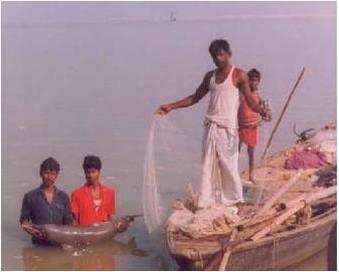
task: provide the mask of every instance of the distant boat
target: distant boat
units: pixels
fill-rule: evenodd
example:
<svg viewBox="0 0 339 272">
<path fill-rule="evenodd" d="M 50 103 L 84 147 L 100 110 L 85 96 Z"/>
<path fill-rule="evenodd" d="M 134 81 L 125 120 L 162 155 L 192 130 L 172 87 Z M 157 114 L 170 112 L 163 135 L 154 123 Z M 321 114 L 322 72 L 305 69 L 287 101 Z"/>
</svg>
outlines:
<svg viewBox="0 0 339 272">
<path fill-rule="evenodd" d="M 175 17 L 173 12 L 171 12 L 170 16 L 170 20 L 171 22 L 175 22 L 176 21 L 176 17 Z"/>
</svg>

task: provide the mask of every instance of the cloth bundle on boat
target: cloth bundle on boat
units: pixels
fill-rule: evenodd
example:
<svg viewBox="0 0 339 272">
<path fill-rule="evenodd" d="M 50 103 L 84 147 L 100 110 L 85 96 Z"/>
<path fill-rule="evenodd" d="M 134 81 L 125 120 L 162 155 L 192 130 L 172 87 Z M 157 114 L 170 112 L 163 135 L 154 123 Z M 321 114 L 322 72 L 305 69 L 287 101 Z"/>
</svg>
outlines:
<svg viewBox="0 0 339 272">
<path fill-rule="evenodd" d="M 308 141 L 305 145 L 302 150 L 297 150 L 291 154 L 288 158 L 285 163 L 285 169 L 300 169 L 319 168 L 336 162 L 336 148 L 337 144 L 336 133 L 336 127 L 332 126 L 329 126 L 324 129 L 318 132 L 312 137 Z"/>
<path fill-rule="evenodd" d="M 325 126 L 325 129 L 318 132 L 313 136 L 315 137 L 310 138 L 308 143 L 308 147 L 310 147 L 313 149 L 323 153 L 326 155 L 326 159 L 329 163 L 334 164 L 336 163 L 337 138 L 336 130 L 336 126 L 332 124 Z"/>
<path fill-rule="evenodd" d="M 297 151 L 293 152 L 286 161 L 285 164 L 285 168 L 288 169 L 296 169 L 296 170 L 300 169 L 319 168 L 328 164 L 326 160 L 326 155 L 323 153 L 318 151 L 305 149 L 307 150 Z"/>
<path fill-rule="evenodd" d="M 232 212 L 229 207 L 221 204 L 214 204 L 214 205 L 198 210 L 195 214 L 183 206 L 179 209 L 175 210 L 168 220 L 168 225 L 171 226 L 171 231 L 176 231 L 180 230 L 186 235 L 193 238 L 200 238 L 207 237 L 213 235 L 229 234 L 232 230 L 229 224 L 237 222 L 241 219 L 237 216 L 232 214 Z"/>
</svg>

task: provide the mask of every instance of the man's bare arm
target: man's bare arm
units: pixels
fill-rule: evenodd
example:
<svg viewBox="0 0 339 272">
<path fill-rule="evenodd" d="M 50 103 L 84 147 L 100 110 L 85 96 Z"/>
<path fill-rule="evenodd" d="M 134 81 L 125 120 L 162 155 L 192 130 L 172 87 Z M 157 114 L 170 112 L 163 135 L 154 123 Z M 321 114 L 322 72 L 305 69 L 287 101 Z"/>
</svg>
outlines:
<svg viewBox="0 0 339 272">
<path fill-rule="evenodd" d="M 24 230 L 31 235 L 38 238 L 42 238 L 43 236 L 43 235 L 41 231 L 35 228 L 30 224 L 28 220 L 24 220 L 21 222 L 21 226 L 23 229 Z"/>
<path fill-rule="evenodd" d="M 76 226 L 80 225 L 79 224 L 79 219 L 78 215 L 77 215 L 74 213 L 72 213 L 72 220 L 71 225 Z"/>
<path fill-rule="evenodd" d="M 162 105 L 157 109 L 156 114 L 164 115 L 175 109 L 187 107 L 194 105 L 196 103 L 201 99 L 208 93 L 209 89 L 209 83 L 212 73 L 213 72 L 208 72 L 205 76 L 202 82 L 199 86 L 194 94 L 187 97 L 178 101 L 171 103 Z"/>
<path fill-rule="evenodd" d="M 245 72 L 241 71 L 239 71 L 239 90 L 241 91 L 245 98 L 247 103 L 253 111 L 257 112 L 258 113 L 262 116 L 264 116 L 266 113 L 263 107 L 260 106 L 252 96 L 250 90 L 248 78 Z"/>
</svg>

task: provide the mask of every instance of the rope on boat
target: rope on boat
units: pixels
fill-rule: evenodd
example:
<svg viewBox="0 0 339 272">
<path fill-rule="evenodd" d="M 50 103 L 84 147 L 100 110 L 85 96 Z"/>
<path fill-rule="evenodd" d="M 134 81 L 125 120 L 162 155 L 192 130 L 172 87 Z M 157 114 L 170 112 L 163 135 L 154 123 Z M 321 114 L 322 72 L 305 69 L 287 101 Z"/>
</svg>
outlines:
<svg viewBox="0 0 339 272">
<path fill-rule="evenodd" d="M 200 265 L 200 269 L 203 269 L 204 267 L 204 263 L 203 258 L 201 253 L 202 252 L 198 250 L 198 254 Z"/>
<path fill-rule="evenodd" d="M 275 237 L 273 240 L 273 248 L 272 257 L 273 269 L 277 269 L 279 267 L 280 259 L 279 253 L 280 249 L 280 239 Z M 274 234 L 273 236 L 275 236 Z"/>
</svg>

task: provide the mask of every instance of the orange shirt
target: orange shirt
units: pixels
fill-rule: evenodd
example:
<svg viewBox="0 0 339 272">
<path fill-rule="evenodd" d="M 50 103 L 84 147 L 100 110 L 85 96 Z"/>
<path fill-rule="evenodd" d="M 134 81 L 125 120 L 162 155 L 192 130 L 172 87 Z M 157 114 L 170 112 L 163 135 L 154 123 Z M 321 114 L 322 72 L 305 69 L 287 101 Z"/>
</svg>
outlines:
<svg viewBox="0 0 339 272">
<path fill-rule="evenodd" d="M 101 205 L 97 211 L 96 211 L 93 198 L 90 190 L 88 186 L 84 185 L 78 189 L 74 190 L 71 195 L 71 206 L 72 212 L 78 219 L 80 225 L 90 225 L 101 222 L 109 220 L 111 215 L 115 214 L 115 191 L 99 183 L 100 189 Z"/>
<path fill-rule="evenodd" d="M 246 99 L 243 94 L 240 93 L 240 104 L 238 114 L 238 118 L 239 126 L 240 128 L 247 127 L 254 127 L 258 126 L 261 120 L 260 114 L 253 111 L 247 103 Z M 260 102 L 260 98 L 258 90 L 254 92 L 250 92 L 255 101 L 258 103 Z"/>
</svg>

